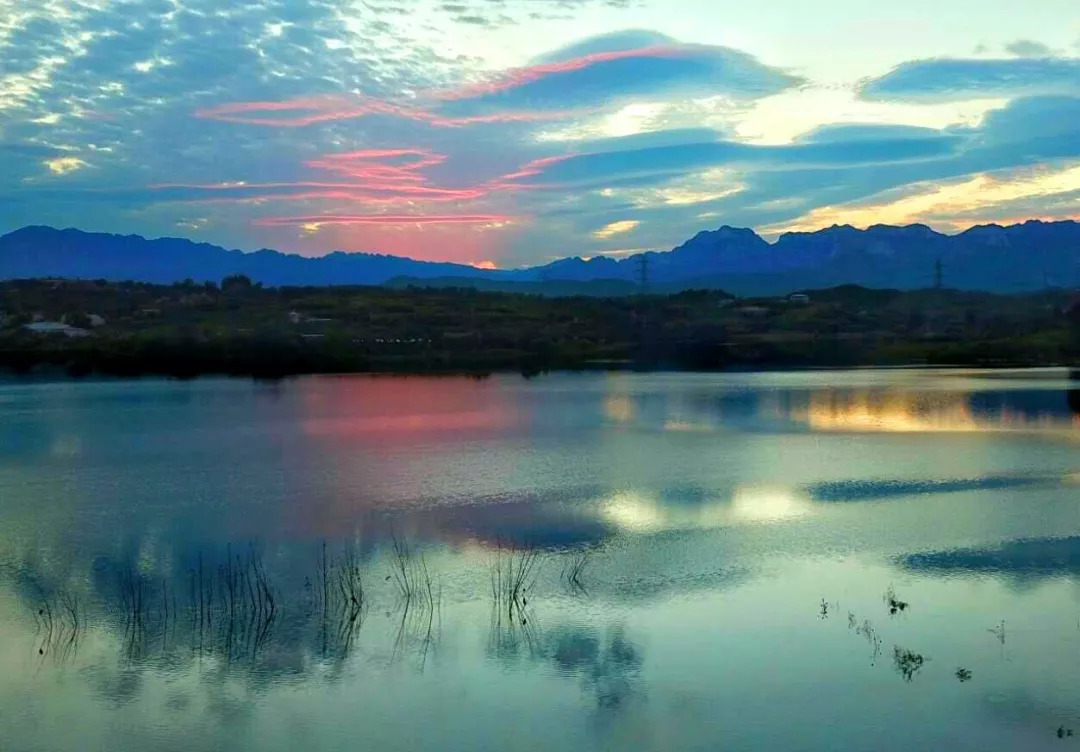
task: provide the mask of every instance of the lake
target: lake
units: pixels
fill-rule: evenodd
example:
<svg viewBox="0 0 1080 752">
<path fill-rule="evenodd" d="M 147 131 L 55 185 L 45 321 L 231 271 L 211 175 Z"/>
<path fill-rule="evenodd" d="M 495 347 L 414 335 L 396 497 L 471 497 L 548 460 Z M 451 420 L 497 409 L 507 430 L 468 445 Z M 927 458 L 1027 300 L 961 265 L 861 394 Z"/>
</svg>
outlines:
<svg viewBox="0 0 1080 752">
<path fill-rule="evenodd" d="M 311 377 L 270 384 L 242 380 L 10 382 L 0 383 L 0 750 L 765 750 L 1058 749 L 1080 743 L 1080 392 L 1065 371 L 858 370 L 751 374 L 555 374 L 534 378 Z"/>
</svg>

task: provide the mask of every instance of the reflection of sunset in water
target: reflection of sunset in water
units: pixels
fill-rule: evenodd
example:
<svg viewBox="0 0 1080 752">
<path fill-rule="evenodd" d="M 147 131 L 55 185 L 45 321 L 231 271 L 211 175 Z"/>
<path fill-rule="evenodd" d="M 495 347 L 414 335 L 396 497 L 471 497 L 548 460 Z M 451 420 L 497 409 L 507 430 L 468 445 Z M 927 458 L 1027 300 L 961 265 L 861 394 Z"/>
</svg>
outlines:
<svg viewBox="0 0 1080 752">
<path fill-rule="evenodd" d="M 811 393 L 807 404 L 789 408 L 786 417 L 818 431 L 922 432 L 968 432 L 994 430 L 1044 431 L 1070 431 L 1077 427 L 1077 417 L 1044 412 L 1033 414 L 1005 406 L 992 411 L 978 412 L 973 408 L 970 394 L 959 392 L 910 392 L 890 390 L 858 390 L 848 391 L 824 390 Z"/>
<path fill-rule="evenodd" d="M 636 407 L 630 395 L 618 393 L 605 395 L 604 402 L 604 413 L 607 419 L 614 423 L 628 423 L 636 420 Z"/>
<path fill-rule="evenodd" d="M 493 473 L 512 478 L 515 468 L 485 464 L 477 447 L 507 434 L 529 417 L 518 409 L 511 390 L 496 388 L 486 381 L 466 378 L 414 377 L 351 377 L 302 380 L 298 383 L 299 423 L 318 459 L 324 494 L 317 497 L 308 496 L 301 505 L 287 507 L 291 527 L 316 535 L 327 535 L 336 530 L 350 530 L 370 524 L 372 513 L 425 499 L 437 498 L 448 489 L 472 479 L 476 483 Z"/>
<path fill-rule="evenodd" d="M 509 427 L 517 421 L 518 415 L 501 390 L 487 388 L 481 381 L 458 378 L 348 378 L 307 382 L 314 387 L 303 391 L 303 430 L 310 436 L 359 441 L 376 449 L 400 436 L 410 442 L 423 439 L 424 434 L 441 435 L 459 432 L 482 432 Z"/>
</svg>

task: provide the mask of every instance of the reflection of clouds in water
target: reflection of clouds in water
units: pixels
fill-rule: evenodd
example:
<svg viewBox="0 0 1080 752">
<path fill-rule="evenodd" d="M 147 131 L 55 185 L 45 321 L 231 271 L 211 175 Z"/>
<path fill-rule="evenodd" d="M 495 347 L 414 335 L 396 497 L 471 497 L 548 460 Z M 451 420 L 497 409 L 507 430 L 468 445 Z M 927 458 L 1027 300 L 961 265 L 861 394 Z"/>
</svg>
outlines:
<svg viewBox="0 0 1080 752">
<path fill-rule="evenodd" d="M 50 454 L 55 457 L 75 457 L 83 453 L 83 447 L 82 436 L 75 434 L 62 434 L 53 438 L 50 450 Z"/>
<path fill-rule="evenodd" d="M 112 705 L 117 706 L 128 704 L 136 700 L 143 687 L 143 679 L 140 671 L 132 668 L 110 668 L 102 664 L 98 664 L 86 668 L 81 672 L 94 694 L 100 699 Z"/>
<path fill-rule="evenodd" d="M 806 491 L 814 501 L 823 502 L 871 501 L 910 496 L 985 491 L 1045 488 L 1055 488 L 1080 483 L 1078 474 L 1052 475 L 1020 474 L 1009 475 L 1004 474 L 972 478 L 910 480 L 885 479 L 830 481 L 808 485 Z"/>
<path fill-rule="evenodd" d="M 595 703 L 597 711 L 606 712 L 624 709 L 630 699 L 640 694 L 639 679 L 643 660 L 641 649 L 630 640 L 622 627 L 614 627 L 606 631 L 581 625 L 563 625 L 546 630 L 519 628 L 512 630 L 516 638 L 508 642 L 509 632 L 505 626 L 501 631 L 503 642 L 500 646 L 489 645 L 489 657 L 504 661 L 526 657 L 535 663 L 549 665 L 562 677 L 579 680 L 583 690 Z M 502 650 L 490 650 L 494 646 Z"/>
<path fill-rule="evenodd" d="M 534 548 L 560 548 L 600 542 L 616 531 L 608 521 L 597 517 L 590 504 L 601 492 L 595 488 L 580 489 L 566 489 L 549 493 L 529 493 L 487 496 L 451 504 L 435 504 L 395 515 L 410 527 L 438 539 L 454 541 L 473 541 L 488 545 L 509 544 Z"/>
<path fill-rule="evenodd" d="M 741 486 L 736 488 L 732 498 L 731 511 L 732 518 L 742 521 L 759 522 L 778 521 L 802 516 L 809 513 L 812 508 L 807 498 L 798 491 L 780 486 Z"/>
<path fill-rule="evenodd" d="M 642 663 L 641 651 L 626 636 L 622 628 L 615 628 L 602 636 L 596 630 L 580 627 L 563 627 L 551 631 L 546 640 L 547 655 L 560 673 L 579 677 L 587 691 L 595 697 L 598 708 L 612 710 L 622 708 L 635 693 Z"/>
<path fill-rule="evenodd" d="M 899 558 L 900 565 L 909 570 L 932 575 L 957 574 L 973 576 L 986 575 L 1000 577 L 1019 585 L 1031 584 L 1045 579 L 1080 576 L 1080 536 L 1006 542 L 997 547 L 977 548 L 913 554 Z"/>
<path fill-rule="evenodd" d="M 1018 729 L 1036 729 L 1043 730 L 1047 739 L 1053 738 L 1054 729 L 1062 726 L 1071 727 L 1076 724 L 1076 714 L 1075 707 L 1078 699 L 1074 692 L 1068 692 L 1052 697 L 1038 696 L 1035 687 L 1012 687 L 1003 692 L 999 692 L 983 695 L 980 702 L 988 717 L 999 723 Z"/>
<path fill-rule="evenodd" d="M 814 431 L 873 431 L 896 432 L 975 431 L 979 428 L 965 393 L 916 393 L 881 390 L 836 391 L 824 390 L 811 393 L 806 407 L 794 407 L 788 416 L 793 420 L 805 424 Z"/>
<path fill-rule="evenodd" d="M 712 528 L 728 524 L 774 522 L 799 517 L 810 513 L 812 509 L 809 499 L 798 490 L 782 486 L 768 485 L 741 485 L 734 488 L 729 495 L 713 495 L 702 492 L 692 503 L 687 503 L 686 493 L 647 495 L 643 492 L 624 491 L 615 493 L 600 503 L 600 515 L 622 530 L 641 532 L 702 529 Z"/>
<path fill-rule="evenodd" d="M 683 418 L 668 418 L 663 425 L 663 430 L 671 432 L 682 432 L 686 433 L 705 432 L 714 430 L 714 425 L 698 422 L 692 422 Z"/>
<path fill-rule="evenodd" d="M 960 391 L 915 391 L 891 389 L 827 389 L 811 392 L 803 399 L 793 399 L 781 412 L 786 418 L 816 431 L 831 432 L 864 432 L 925 433 L 995 431 L 1073 432 L 1080 424 L 1080 418 L 1070 410 L 1069 396 L 1064 401 L 1056 390 L 1003 392 L 990 395 Z"/>
<path fill-rule="evenodd" d="M 603 407 L 606 420 L 617 425 L 637 424 L 657 426 L 668 432 L 712 432 L 733 426 L 749 430 L 788 430 L 793 426 L 821 432 L 956 433 L 987 431 L 1015 431 L 1073 433 L 1080 425 L 1080 389 L 1015 389 L 987 391 L 960 388 L 955 380 L 944 388 L 928 374 L 921 377 L 916 373 L 896 377 L 909 382 L 903 386 L 829 386 L 810 390 L 802 389 L 745 390 L 729 378 L 718 377 L 715 383 L 690 390 L 630 391 L 635 382 L 616 381 L 604 397 Z"/>
</svg>

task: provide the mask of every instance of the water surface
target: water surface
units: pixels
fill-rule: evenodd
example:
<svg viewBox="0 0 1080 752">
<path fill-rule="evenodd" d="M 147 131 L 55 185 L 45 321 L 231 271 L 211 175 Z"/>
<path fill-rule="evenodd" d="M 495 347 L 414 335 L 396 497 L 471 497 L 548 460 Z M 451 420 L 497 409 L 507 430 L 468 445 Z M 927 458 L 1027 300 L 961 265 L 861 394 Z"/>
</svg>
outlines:
<svg viewBox="0 0 1080 752">
<path fill-rule="evenodd" d="M 565 374 L 535 378 L 304 378 L 272 385 L 236 380 L 9 383 L 0 386 L 0 750 L 198 750 L 867 749 L 1055 749 L 1080 743 L 1080 694 L 1076 656 L 1080 648 L 1080 398 L 1063 370 L 1014 372 L 872 370 L 781 374 Z"/>
</svg>

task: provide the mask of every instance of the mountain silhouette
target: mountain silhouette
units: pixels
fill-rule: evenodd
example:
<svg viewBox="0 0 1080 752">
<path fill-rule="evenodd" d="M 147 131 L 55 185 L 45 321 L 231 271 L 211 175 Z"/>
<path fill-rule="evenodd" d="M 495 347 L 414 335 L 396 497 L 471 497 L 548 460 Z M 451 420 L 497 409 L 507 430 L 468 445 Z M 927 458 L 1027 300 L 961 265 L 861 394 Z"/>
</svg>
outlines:
<svg viewBox="0 0 1080 752">
<path fill-rule="evenodd" d="M 484 270 L 461 264 L 430 262 L 380 254 L 335 252 L 315 259 L 266 249 L 249 253 L 176 238 L 153 239 L 30 226 L 0 237 L 0 278 L 60 277 L 169 283 L 182 280 L 217 281 L 230 274 L 244 274 L 267 285 L 340 285 L 419 284 L 511 289 L 520 282 L 522 291 L 574 290 L 576 294 L 615 294 L 636 290 L 643 265 L 647 267 L 649 289 L 660 293 L 693 288 L 717 288 L 744 295 L 767 295 L 846 284 L 903 289 L 925 288 L 936 284 L 939 261 L 942 283 L 949 288 L 1003 292 L 1080 286 L 1080 224 L 1072 221 L 1044 222 L 1035 220 L 1011 226 L 987 225 L 973 227 L 956 235 L 945 235 L 923 225 L 896 226 L 876 225 L 863 230 L 848 226 L 835 226 L 812 232 L 786 233 L 770 244 L 750 229 L 727 227 L 701 232 L 669 252 L 646 252 L 618 260 L 606 257 L 567 258 L 542 266 L 509 270 Z"/>
</svg>

